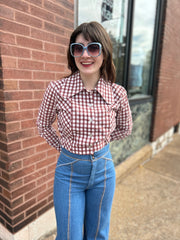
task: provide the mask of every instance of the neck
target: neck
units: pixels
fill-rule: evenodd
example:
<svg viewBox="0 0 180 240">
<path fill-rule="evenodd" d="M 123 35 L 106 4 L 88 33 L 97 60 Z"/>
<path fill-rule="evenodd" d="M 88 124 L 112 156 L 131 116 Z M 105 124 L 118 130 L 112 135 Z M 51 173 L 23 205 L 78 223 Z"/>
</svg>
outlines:
<svg viewBox="0 0 180 240">
<path fill-rule="evenodd" d="M 96 86 L 100 77 L 100 76 L 95 75 L 97 76 L 89 75 L 90 76 L 86 75 L 86 76 L 82 74 L 80 74 L 82 80 L 85 88 L 88 90 L 92 90 L 95 89 Z"/>
</svg>

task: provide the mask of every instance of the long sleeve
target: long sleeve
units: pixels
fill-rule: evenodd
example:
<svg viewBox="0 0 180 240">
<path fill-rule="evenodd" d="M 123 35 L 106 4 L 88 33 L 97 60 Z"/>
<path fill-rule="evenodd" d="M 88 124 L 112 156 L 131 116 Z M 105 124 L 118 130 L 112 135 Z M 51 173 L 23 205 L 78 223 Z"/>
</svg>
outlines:
<svg viewBox="0 0 180 240">
<path fill-rule="evenodd" d="M 120 101 L 120 105 L 118 111 L 117 110 L 116 122 L 116 126 L 115 130 L 111 133 L 111 137 L 110 141 L 112 141 L 122 139 L 126 137 L 131 134 L 132 128 L 132 117 L 130 108 L 127 96 L 126 90 L 124 88 L 119 97 L 118 101 Z M 121 89 L 122 91 L 122 88 Z"/>
<path fill-rule="evenodd" d="M 56 93 L 55 84 L 52 82 L 51 82 L 45 92 L 40 108 L 37 121 L 37 125 L 40 136 L 44 138 L 46 140 L 48 144 L 55 148 L 60 152 L 61 151 L 60 142 L 59 136 L 57 135 L 56 131 L 52 126 L 56 119 Z"/>
</svg>

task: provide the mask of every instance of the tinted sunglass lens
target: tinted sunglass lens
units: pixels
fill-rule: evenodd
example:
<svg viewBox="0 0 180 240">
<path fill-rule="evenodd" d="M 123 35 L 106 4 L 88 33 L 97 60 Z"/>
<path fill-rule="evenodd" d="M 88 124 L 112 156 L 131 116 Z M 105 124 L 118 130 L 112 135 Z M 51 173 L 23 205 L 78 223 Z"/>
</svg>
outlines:
<svg viewBox="0 0 180 240">
<path fill-rule="evenodd" d="M 80 56 L 81 56 L 83 51 L 83 47 L 80 45 L 78 44 L 76 44 L 72 46 L 72 52 L 75 57 Z"/>
<path fill-rule="evenodd" d="M 92 43 L 94 44 L 90 44 L 88 47 L 88 51 L 91 56 L 98 56 L 100 52 L 100 46 L 98 44 Z"/>
</svg>

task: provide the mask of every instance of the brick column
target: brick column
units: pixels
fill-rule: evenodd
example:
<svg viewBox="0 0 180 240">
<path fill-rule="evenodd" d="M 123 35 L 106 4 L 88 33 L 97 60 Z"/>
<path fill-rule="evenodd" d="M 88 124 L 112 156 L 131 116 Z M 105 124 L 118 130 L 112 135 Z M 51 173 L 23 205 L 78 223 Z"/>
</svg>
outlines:
<svg viewBox="0 0 180 240">
<path fill-rule="evenodd" d="M 151 140 L 154 141 L 175 126 L 180 123 L 180 73 L 179 69 L 180 63 L 180 53 L 179 55 L 180 43 L 179 39 L 180 37 L 180 29 L 179 20 L 180 16 L 179 5 L 179 0 L 168 0 L 167 3 L 166 16 L 164 30 L 162 45 L 162 51 L 161 60 L 158 79 L 158 85 L 156 97 L 154 113 L 153 120 L 153 124 Z"/>
<path fill-rule="evenodd" d="M 1 157 L 0 161 L 1 173 L 0 201 L 1 211 L 1 222 L 11 233 L 15 233 L 44 213 L 53 206 L 53 187 L 54 171 L 57 158 L 58 152 L 52 148 L 42 139 L 38 135 L 36 125 L 36 120 L 39 107 L 45 89 L 51 80 L 56 80 L 68 73 L 66 65 L 66 49 L 69 39 L 70 34 L 74 26 L 74 0 L 7 0 L 5 1 L 0 1 L 0 21 L 1 31 L 0 40 L 1 44 L 0 89 L 0 151 Z"/>
</svg>

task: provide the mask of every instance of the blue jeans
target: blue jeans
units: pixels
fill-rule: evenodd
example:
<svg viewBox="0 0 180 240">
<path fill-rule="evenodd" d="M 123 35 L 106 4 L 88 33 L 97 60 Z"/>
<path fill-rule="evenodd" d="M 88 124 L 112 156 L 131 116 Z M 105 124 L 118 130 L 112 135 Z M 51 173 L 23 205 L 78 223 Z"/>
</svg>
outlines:
<svg viewBox="0 0 180 240">
<path fill-rule="evenodd" d="M 63 148 L 58 160 L 55 173 L 54 186 L 54 202 L 57 225 L 57 235 L 56 240 L 108 240 L 111 209 L 115 187 L 115 170 L 108 144 L 103 148 L 92 155 L 82 155 L 74 154 Z"/>
</svg>

